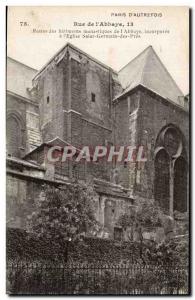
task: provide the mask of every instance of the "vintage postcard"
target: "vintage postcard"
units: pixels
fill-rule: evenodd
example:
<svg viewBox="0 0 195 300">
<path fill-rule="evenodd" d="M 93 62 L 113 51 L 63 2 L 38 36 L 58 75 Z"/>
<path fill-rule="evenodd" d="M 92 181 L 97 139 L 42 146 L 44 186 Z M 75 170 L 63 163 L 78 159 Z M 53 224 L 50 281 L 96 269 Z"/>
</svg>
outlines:
<svg viewBox="0 0 195 300">
<path fill-rule="evenodd" d="M 190 106 L 189 74 L 190 12 L 188 7 L 144 6 L 103 7 L 33 6 L 7 6 L 6 122 L 6 161 L 7 183 L 6 216 L 7 293 L 11 295 L 185 295 L 191 294 L 190 285 L 189 217 L 190 205 L 190 136 L 189 132 Z"/>
</svg>

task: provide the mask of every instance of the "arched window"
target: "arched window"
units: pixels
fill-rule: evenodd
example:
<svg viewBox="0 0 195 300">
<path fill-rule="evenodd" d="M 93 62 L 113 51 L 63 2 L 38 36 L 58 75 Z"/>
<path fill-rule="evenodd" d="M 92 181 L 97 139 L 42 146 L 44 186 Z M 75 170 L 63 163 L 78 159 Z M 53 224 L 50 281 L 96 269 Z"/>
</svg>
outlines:
<svg viewBox="0 0 195 300">
<path fill-rule="evenodd" d="M 157 138 L 156 143 L 156 152 L 159 148 L 161 150 L 156 154 L 155 163 L 154 192 L 155 199 L 159 201 L 160 205 L 167 210 L 169 209 L 169 203 L 173 204 L 173 211 L 185 212 L 187 209 L 187 179 L 188 169 L 186 160 L 187 156 L 185 146 L 185 138 L 180 129 L 173 125 L 174 124 L 169 124 L 168 126 L 162 129 Z M 170 181 L 172 182 L 171 187 L 170 185 Z M 175 164 L 171 163 L 175 161 Z M 170 209 L 172 206 L 170 204 Z"/>
<path fill-rule="evenodd" d="M 21 156 L 21 151 L 24 145 L 23 144 L 23 137 L 24 131 L 21 120 L 16 116 L 14 114 L 10 114 L 7 119 L 6 127 L 7 145 L 7 151 L 8 155 L 19 157 Z"/>
<path fill-rule="evenodd" d="M 156 155 L 155 160 L 155 175 L 154 188 L 154 192 L 155 200 L 159 202 L 159 205 L 167 211 L 169 210 L 169 200 L 170 190 L 169 183 L 170 177 L 170 171 L 169 167 L 170 163 L 169 156 L 165 150 L 161 149 Z"/>
<path fill-rule="evenodd" d="M 176 129 L 172 128 L 168 128 L 166 131 L 164 138 L 164 146 L 167 151 L 168 152 L 170 156 L 176 155 L 179 149 L 179 147 L 181 143 L 181 139 Z"/>
<path fill-rule="evenodd" d="M 174 211 L 184 212 L 187 211 L 187 164 L 184 158 L 182 157 L 180 157 L 176 159 L 174 166 Z"/>
</svg>

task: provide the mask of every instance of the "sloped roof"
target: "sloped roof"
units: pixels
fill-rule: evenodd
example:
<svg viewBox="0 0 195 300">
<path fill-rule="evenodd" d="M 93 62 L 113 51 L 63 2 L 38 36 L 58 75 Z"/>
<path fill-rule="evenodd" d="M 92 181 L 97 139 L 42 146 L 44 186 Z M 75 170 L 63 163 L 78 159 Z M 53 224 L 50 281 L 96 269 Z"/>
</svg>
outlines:
<svg viewBox="0 0 195 300">
<path fill-rule="evenodd" d="M 184 96 L 182 92 L 177 85 L 167 70 L 154 50 L 151 45 L 149 46 L 135 58 L 129 63 L 119 71 L 119 80 L 124 90 L 123 95 L 137 86 L 141 85 L 155 92 L 164 98 L 172 101 L 182 106 L 182 102 L 180 97 Z"/>
<path fill-rule="evenodd" d="M 26 98 L 30 100 L 30 96 L 28 92 L 27 93 L 27 88 L 32 88 L 32 80 L 34 76 L 37 72 L 38 71 L 12 58 L 8 57 L 7 58 L 7 90 L 13 93 Z"/>
<path fill-rule="evenodd" d="M 28 152 L 25 156 L 25 158 L 30 157 L 28 156 L 35 152 L 39 151 L 45 146 L 60 146 L 58 147 L 71 146 L 73 148 L 74 148 L 79 152 L 82 150 L 76 147 L 64 140 L 57 136 L 51 140 L 44 142 L 35 148 Z"/>
<path fill-rule="evenodd" d="M 112 70 L 113 73 L 117 74 L 117 71 L 113 70 L 112 68 L 95 58 L 79 48 L 69 42 L 68 42 L 58 51 L 52 56 L 49 60 L 35 75 L 33 79 L 34 80 L 35 80 L 39 77 L 42 72 L 46 70 L 49 65 L 53 62 L 54 62 L 58 63 L 64 56 L 66 53 L 67 49 L 76 51 L 78 53 L 89 58 L 91 60 L 95 62 L 105 68 L 109 70 Z"/>
</svg>

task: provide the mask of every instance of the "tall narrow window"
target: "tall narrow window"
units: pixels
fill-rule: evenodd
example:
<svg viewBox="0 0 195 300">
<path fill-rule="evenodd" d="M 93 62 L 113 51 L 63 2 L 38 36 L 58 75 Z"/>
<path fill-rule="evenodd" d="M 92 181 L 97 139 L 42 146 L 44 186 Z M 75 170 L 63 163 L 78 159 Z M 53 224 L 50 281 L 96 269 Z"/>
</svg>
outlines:
<svg viewBox="0 0 195 300">
<path fill-rule="evenodd" d="M 49 104 L 50 100 L 49 96 L 47 96 L 47 104 Z"/>
<path fill-rule="evenodd" d="M 93 93 L 91 93 L 91 101 L 94 102 L 95 102 L 96 95 Z"/>
<path fill-rule="evenodd" d="M 187 164 L 184 158 L 180 157 L 176 160 L 174 167 L 174 210 L 181 212 L 186 212 L 187 210 Z"/>
<path fill-rule="evenodd" d="M 170 193 L 169 190 L 170 188 L 169 183 L 170 185 L 169 179 L 170 175 L 169 166 L 169 157 L 165 150 L 160 150 L 157 154 L 155 160 L 155 175 L 154 190 L 155 200 L 157 200 L 162 208 L 163 208 L 167 211 L 169 211 L 169 197 Z"/>
<path fill-rule="evenodd" d="M 18 157 L 20 157 L 20 148 L 22 145 L 22 136 L 21 125 L 18 119 L 12 116 L 7 119 L 7 125 L 6 123 L 7 131 L 7 151 L 8 155 L 12 155 Z"/>
<path fill-rule="evenodd" d="M 172 156 L 176 154 L 178 150 L 180 143 L 180 137 L 178 135 L 176 130 L 171 128 L 167 130 L 165 135 L 164 142 L 165 147 L 169 154 Z"/>
<path fill-rule="evenodd" d="M 123 233 L 122 228 L 118 227 L 114 227 L 114 239 L 120 241 L 122 240 Z"/>
</svg>

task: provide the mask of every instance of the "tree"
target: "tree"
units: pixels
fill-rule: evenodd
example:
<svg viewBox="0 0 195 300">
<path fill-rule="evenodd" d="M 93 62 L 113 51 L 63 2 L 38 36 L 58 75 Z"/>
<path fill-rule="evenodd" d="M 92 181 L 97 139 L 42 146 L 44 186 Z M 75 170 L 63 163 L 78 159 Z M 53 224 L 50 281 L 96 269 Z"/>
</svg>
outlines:
<svg viewBox="0 0 195 300">
<path fill-rule="evenodd" d="M 147 201 L 144 199 L 141 199 L 137 200 L 137 207 L 125 212 L 125 213 L 120 216 L 118 220 L 118 225 L 122 227 L 125 231 L 127 228 L 129 232 L 130 229 L 129 240 L 133 240 L 134 239 L 139 242 L 140 242 L 140 257 L 142 257 L 143 236 L 143 232 L 144 228 L 149 227 L 153 227 L 157 226 L 162 225 L 162 218 L 163 214 L 160 208 L 157 203 L 153 200 L 148 199 Z"/>
<path fill-rule="evenodd" d="M 140 256 L 143 262 L 163 264 L 166 265 L 170 264 L 174 264 L 182 266 L 188 265 L 189 249 L 187 237 L 183 236 L 183 239 L 166 239 L 159 243 L 155 242 L 151 242 L 143 241 L 142 232 L 145 227 L 149 227 L 162 226 L 165 230 L 168 225 L 170 231 L 171 227 L 170 216 L 165 215 L 161 209 L 155 201 L 151 200 L 144 201 L 140 200 L 137 203 L 137 208 L 123 214 L 119 217 L 118 221 L 118 225 L 122 226 L 123 230 L 129 227 L 139 231 L 140 252 Z"/>
<path fill-rule="evenodd" d="M 118 221 L 118 225 L 122 226 L 125 230 L 125 228 L 133 226 L 133 225 L 141 227 L 149 226 L 154 227 L 162 224 L 162 218 L 163 214 L 157 203 L 155 201 L 148 199 L 147 201 L 145 200 L 139 200 L 139 203 L 137 203 L 137 207 L 131 210 L 126 212 L 119 217 Z"/>
<path fill-rule="evenodd" d="M 68 261 L 68 250 L 70 242 L 78 241 L 82 241 L 87 234 L 95 234 L 99 228 L 98 223 L 95 218 L 94 206 L 93 205 L 95 194 L 93 187 L 75 182 L 69 185 L 64 185 L 57 188 L 49 186 L 44 186 L 44 189 L 35 204 L 35 210 L 28 218 L 28 231 L 34 234 L 38 239 L 42 239 L 50 242 L 50 244 L 58 249 L 58 255 L 61 255 L 62 259 L 66 262 Z"/>
</svg>

